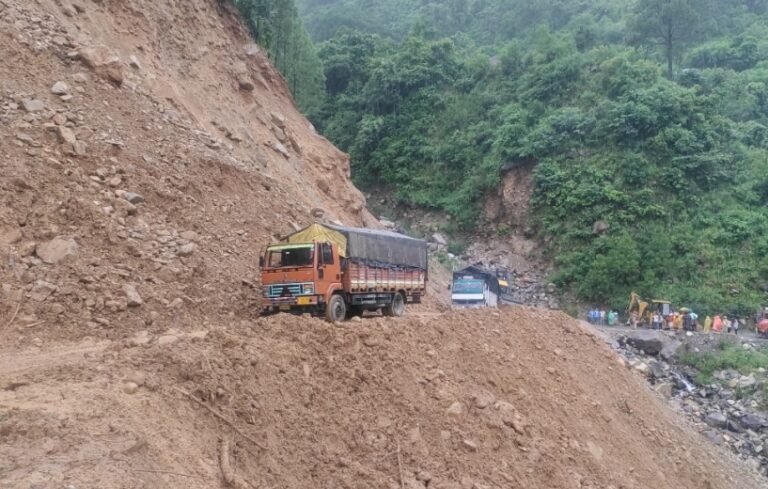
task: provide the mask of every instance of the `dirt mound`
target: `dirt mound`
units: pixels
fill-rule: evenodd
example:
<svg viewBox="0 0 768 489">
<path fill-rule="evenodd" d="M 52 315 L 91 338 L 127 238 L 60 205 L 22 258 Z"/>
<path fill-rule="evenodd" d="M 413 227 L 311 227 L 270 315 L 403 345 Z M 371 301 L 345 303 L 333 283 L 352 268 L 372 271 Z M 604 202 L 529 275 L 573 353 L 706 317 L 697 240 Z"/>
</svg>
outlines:
<svg viewBox="0 0 768 489">
<path fill-rule="evenodd" d="M 293 104 L 286 84 L 257 46 L 250 44 L 244 28 L 225 1 L 195 0 L 182 2 L 118 1 L 81 2 L 1 0 L 0 9 L 0 113 L 0 168 L 0 317 L 10 318 L 20 307 L 8 334 L 23 342 L 91 336 L 117 338 L 138 329 L 189 328 L 224 316 L 253 317 L 259 250 L 272 239 L 319 218 L 354 225 L 378 225 L 366 210 L 362 194 L 350 184 L 348 158 L 318 135 Z"/>
<path fill-rule="evenodd" d="M 758 488 L 761 482 L 731 455 L 709 446 L 652 394 L 638 375 L 626 368 L 604 342 L 563 314 L 525 309 L 459 312 L 396 319 L 372 317 L 338 326 L 308 318 L 279 316 L 188 333 L 175 332 L 136 343 L 89 344 L 67 347 L 79 353 L 45 356 L 56 359 L 0 377 L 0 404 L 7 407 L 2 424 L 0 456 L 8 462 L 2 476 L 7 487 L 27 487 L 30 483 L 71 484 L 77 487 L 220 487 L 228 476 L 234 487 L 529 488 Z M 222 473 L 222 440 L 227 454 L 226 470 Z"/>
</svg>

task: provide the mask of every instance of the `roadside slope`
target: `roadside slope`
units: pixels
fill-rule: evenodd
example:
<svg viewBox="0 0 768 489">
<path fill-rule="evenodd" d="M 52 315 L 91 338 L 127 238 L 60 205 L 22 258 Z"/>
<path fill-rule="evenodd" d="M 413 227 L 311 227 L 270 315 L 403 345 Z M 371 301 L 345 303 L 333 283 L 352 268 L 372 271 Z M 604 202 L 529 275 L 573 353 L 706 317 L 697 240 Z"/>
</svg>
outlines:
<svg viewBox="0 0 768 489">
<path fill-rule="evenodd" d="M 255 290 L 259 250 L 276 237 L 318 219 L 337 220 L 348 225 L 378 226 L 366 209 L 363 195 L 350 183 L 348 158 L 315 132 L 294 105 L 285 82 L 257 46 L 250 43 L 246 31 L 225 1 L 195 0 L 181 2 L 123 1 L 78 2 L 2 0 L 0 4 L 0 82 L 0 151 L 2 155 L 0 187 L 0 317 L 11 318 L 19 310 L 7 334 L 26 345 L 32 340 L 71 339 L 86 335 L 117 338 L 139 329 L 187 328 L 228 316 L 252 317 L 258 301 Z"/>
</svg>

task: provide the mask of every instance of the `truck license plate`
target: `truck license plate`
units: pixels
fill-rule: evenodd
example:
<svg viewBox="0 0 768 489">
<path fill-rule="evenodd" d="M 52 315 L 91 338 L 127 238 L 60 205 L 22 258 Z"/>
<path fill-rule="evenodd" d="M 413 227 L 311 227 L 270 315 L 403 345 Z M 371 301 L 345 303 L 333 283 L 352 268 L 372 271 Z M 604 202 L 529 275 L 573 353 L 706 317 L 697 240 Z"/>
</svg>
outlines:
<svg viewBox="0 0 768 489">
<path fill-rule="evenodd" d="M 297 300 L 297 304 L 300 305 L 307 305 L 311 304 L 311 298 L 309 297 L 299 297 Z"/>
<path fill-rule="evenodd" d="M 279 308 L 282 311 L 290 311 L 290 305 L 280 305 Z"/>
</svg>

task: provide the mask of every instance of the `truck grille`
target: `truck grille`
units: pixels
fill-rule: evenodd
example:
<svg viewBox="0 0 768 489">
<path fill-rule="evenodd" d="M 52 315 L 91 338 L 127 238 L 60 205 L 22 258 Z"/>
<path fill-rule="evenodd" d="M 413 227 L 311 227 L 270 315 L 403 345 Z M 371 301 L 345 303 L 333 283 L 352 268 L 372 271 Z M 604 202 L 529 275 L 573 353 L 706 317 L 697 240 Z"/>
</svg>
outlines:
<svg viewBox="0 0 768 489">
<path fill-rule="evenodd" d="M 311 283 L 306 284 L 302 283 L 293 283 L 291 284 L 276 284 L 268 286 L 267 296 L 271 298 L 277 298 L 282 297 L 285 289 L 287 288 L 291 296 L 297 296 L 310 294 L 314 293 L 313 288 Z"/>
</svg>

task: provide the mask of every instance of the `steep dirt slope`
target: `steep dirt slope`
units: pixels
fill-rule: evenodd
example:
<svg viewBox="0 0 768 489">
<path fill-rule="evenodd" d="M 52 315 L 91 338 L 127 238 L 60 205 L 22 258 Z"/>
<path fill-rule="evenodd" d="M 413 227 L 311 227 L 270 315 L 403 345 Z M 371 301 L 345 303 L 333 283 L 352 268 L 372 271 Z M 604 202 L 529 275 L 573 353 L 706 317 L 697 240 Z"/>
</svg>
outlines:
<svg viewBox="0 0 768 489">
<path fill-rule="evenodd" d="M 81 336 L 120 337 L 135 329 L 187 328 L 230 315 L 252 317 L 258 250 L 271 239 L 319 217 L 352 225 L 378 225 L 365 209 L 363 196 L 348 181 L 348 158 L 318 135 L 295 108 L 284 81 L 256 46 L 249 43 L 246 31 L 225 3 L 213 0 L 155 1 L 0 1 L 0 126 L 0 203 L 0 317 L 9 318 L 18 310 L 10 330 L 0 333 L 20 343 Z"/>
<path fill-rule="evenodd" d="M 626 368 L 604 342 L 563 314 L 529 309 L 465 312 L 396 319 L 370 318 L 335 326 L 318 320 L 283 316 L 219 326 L 192 334 L 123 343 L 81 343 L 43 352 L 23 351 L 0 356 L 0 405 L 5 407 L 0 424 L 0 487 L 25 487 L 205 488 L 228 487 L 285 488 L 597 488 L 654 489 L 765 487 L 753 472 L 695 432 L 653 395 L 638 374 Z"/>
</svg>

